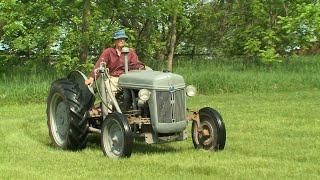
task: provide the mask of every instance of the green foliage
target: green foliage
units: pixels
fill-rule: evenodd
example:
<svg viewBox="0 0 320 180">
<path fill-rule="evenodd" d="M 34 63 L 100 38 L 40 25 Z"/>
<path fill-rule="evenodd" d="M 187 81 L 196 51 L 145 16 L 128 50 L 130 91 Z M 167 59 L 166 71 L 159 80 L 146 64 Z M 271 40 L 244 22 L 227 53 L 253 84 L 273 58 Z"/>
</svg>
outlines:
<svg viewBox="0 0 320 180">
<path fill-rule="evenodd" d="M 261 41 L 257 39 L 249 39 L 245 44 L 244 49 L 246 54 L 250 57 L 256 57 L 257 54 L 259 54 L 261 47 Z"/>
<path fill-rule="evenodd" d="M 222 55 L 233 56 L 244 56 L 250 58 L 260 58 L 261 62 L 269 64 L 275 62 L 279 62 L 281 57 L 292 55 L 297 49 L 306 50 L 312 48 L 319 48 L 319 13 L 320 9 L 319 2 L 309 1 L 265 1 L 251 0 L 249 1 L 232 1 L 224 3 L 218 3 L 218 1 L 213 1 L 209 4 L 198 6 L 194 15 L 193 27 L 193 31 L 192 35 L 195 40 L 191 42 L 194 46 L 198 46 L 197 50 L 199 53 L 209 51 L 214 52 L 223 51 Z M 222 53 L 214 53 L 219 56 Z"/>
<path fill-rule="evenodd" d="M 244 57 L 250 59 L 259 59 L 260 63 L 271 64 L 280 62 L 281 58 L 297 54 L 318 53 L 320 48 L 319 42 L 320 36 L 320 2 L 311 0 L 305 0 L 285 1 L 281 0 L 267 1 L 262 0 L 236 1 L 210 1 L 184 0 L 161 0 L 113 1 L 109 2 L 101 1 L 90 1 L 89 25 L 88 33 L 82 33 L 83 27 L 83 14 L 84 0 L 72 1 L 45 0 L 33 1 L 23 1 L 9 0 L 0 2 L 0 49 L 3 44 L 9 48 L 2 50 L 2 57 L 1 68 L 10 67 L 17 59 L 21 59 L 43 66 L 55 66 L 60 73 L 79 66 L 80 53 L 84 43 L 89 43 L 89 54 L 85 63 L 94 63 L 104 48 L 112 46 L 111 33 L 120 28 L 124 28 L 129 36 L 128 45 L 134 48 L 142 61 L 146 63 L 151 63 L 165 60 L 169 50 L 171 19 L 177 13 L 175 54 L 187 54 L 193 57 L 198 54 L 204 54 L 208 57 Z"/>
<path fill-rule="evenodd" d="M 283 60 L 279 57 L 281 56 L 276 52 L 275 48 L 271 47 L 270 47 L 265 50 L 261 50 L 259 51 L 259 55 L 261 59 L 262 62 L 265 63 L 281 62 Z"/>
<path fill-rule="evenodd" d="M 296 12 L 291 16 L 287 16 L 279 17 L 279 21 L 280 31 L 283 35 L 279 37 L 282 38 L 282 46 L 284 46 L 288 49 L 286 49 L 289 53 L 293 53 L 297 50 L 306 50 L 314 45 L 319 42 L 320 36 L 320 21 L 319 23 L 320 17 L 320 2 L 313 4 L 308 4 L 304 3 L 302 4 L 298 4 L 296 8 Z"/>
<path fill-rule="evenodd" d="M 63 56 L 61 60 L 61 63 L 56 63 L 54 67 L 57 69 L 58 74 L 65 75 L 65 74 L 74 70 L 79 70 L 83 72 L 91 72 L 91 71 L 94 66 L 95 65 L 91 63 L 81 64 L 79 63 L 79 59 L 76 57 L 71 58 L 68 56 Z"/>
</svg>

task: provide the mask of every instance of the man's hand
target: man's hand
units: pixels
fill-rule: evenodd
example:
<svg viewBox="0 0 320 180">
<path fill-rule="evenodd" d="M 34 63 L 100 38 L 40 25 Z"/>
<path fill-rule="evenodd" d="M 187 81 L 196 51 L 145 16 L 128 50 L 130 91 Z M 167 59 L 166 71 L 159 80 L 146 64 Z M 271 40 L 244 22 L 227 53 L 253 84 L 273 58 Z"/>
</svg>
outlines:
<svg viewBox="0 0 320 180">
<path fill-rule="evenodd" d="M 90 77 L 86 80 L 85 79 L 85 84 L 88 85 L 92 85 L 92 84 L 94 80 L 94 78 Z"/>
</svg>

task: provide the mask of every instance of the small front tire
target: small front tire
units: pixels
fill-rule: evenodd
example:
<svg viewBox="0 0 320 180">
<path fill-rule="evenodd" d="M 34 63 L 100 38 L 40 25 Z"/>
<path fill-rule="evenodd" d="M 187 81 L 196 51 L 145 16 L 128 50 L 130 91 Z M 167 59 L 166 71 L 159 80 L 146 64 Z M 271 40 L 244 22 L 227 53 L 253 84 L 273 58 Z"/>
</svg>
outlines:
<svg viewBox="0 0 320 180">
<path fill-rule="evenodd" d="M 133 137 L 131 129 L 127 119 L 123 114 L 115 112 L 116 113 L 109 114 L 105 119 L 102 125 L 101 144 L 104 155 L 109 157 L 112 158 L 117 158 L 130 157 L 131 155 L 133 143 Z"/>
<path fill-rule="evenodd" d="M 222 118 L 220 114 L 215 110 L 209 107 L 205 107 L 207 108 L 203 108 L 199 111 L 200 125 L 203 131 L 198 131 L 197 123 L 193 120 L 192 127 L 192 138 L 194 146 L 197 149 L 203 149 L 216 151 L 219 150 L 223 150 L 225 146 L 226 136 L 226 131 L 224 123 Z"/>
</svg>

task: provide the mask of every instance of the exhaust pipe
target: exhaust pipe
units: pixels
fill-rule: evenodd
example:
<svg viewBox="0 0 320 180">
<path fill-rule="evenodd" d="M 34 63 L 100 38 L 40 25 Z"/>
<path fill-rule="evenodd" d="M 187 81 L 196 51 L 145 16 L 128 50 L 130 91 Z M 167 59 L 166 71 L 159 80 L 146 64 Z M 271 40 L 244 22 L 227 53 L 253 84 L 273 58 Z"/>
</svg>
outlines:
<svg viewBox="0 0 320 180">
<path fill-rule="evenodd" d="M 125 72 L 127 75 L 128 71 L 128 58 L 129 48 L 127 47 L 123 47 L 122 50 L 122 54 L 124 54 L 125 58 L 124 66 L 125 68 Z"/>
</svg>

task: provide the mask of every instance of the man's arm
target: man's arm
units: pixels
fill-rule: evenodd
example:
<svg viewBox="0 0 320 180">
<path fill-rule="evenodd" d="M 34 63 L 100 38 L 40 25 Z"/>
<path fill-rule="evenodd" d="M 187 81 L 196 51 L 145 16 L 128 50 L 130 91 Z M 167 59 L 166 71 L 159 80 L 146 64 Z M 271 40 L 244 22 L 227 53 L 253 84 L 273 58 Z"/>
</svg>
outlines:
<svg viewBox="0 0 320 180">
<path fill-rule="evenodd" d="M 90 74 L 89 78 L 86 81 L 85 79 L 85 84 L 87 85 L 91 85 L 93 83 L 95 75 L 96 76 L 98 76 L 98 74 L 96 74 L 96 68 L 97 70 L 100 66 L 101 62 L 106 62 L 107 64 L 107 62 L 109 51 L 108 49 L 105 49 L 102 54 L 101 54 L 94 67 Z"/>
<path fill-rule="evenodd" d="M 132 50 L 131 49 L 128 55 L 130 69 L 139 69 L 144 67 L 143 63 L 139 61 L 137 54 Z"/>
</svg>

